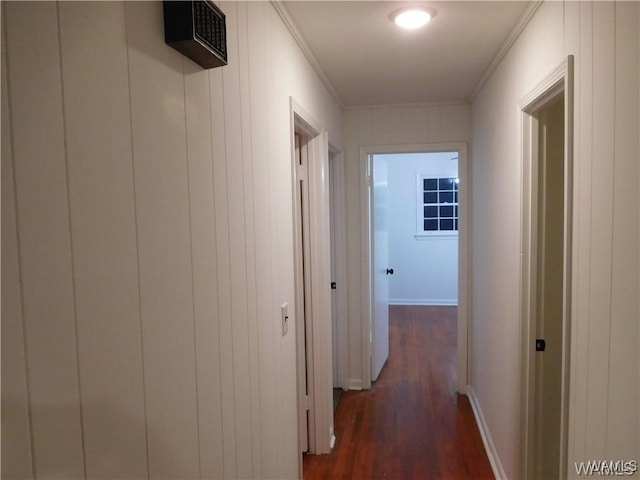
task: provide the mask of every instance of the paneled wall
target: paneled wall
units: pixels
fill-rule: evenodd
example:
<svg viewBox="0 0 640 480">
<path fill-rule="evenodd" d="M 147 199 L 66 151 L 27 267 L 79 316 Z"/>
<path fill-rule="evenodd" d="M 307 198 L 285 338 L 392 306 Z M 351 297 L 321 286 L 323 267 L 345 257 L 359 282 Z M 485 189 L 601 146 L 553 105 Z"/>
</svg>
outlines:
<svg viewBox="0 0 640 480">
<path fill-rule="evenodd" d="M 363 347 L 368 348 L 362 341 L 362 333 L 363 323 L 368 321 L 362 307 L 363 286 L 361 273 L 367 260 L 363 257 L 361 231 L 361 176 L 365 174 L 361 169 L 360 148 L 365 146 L 404 145 L 456 142 L 468 142 L 471 138 L 470 122 L 471 118 L 469 105 L 465 104 L 449 105 L 376 107 L 347 109 L 344 113 L 345 163 L 346 193 L 346 220 L 348 293 L 348 379 L 350 388 L 361 388 L 363 384 L 364 372 L 371 367 L 363 362 Z"/>
<path fill-rule="evenodd" d="M 273 7 L 267 2 L 230 2 L 220 4 L 227 17 L 229 66 L 206 71 L 164 44 L 162 2 L 2 2 L 2 478 L 183 478 L 298 478 L 295 325 L 281 337 L 279 305 L 287 301 L 294 312 L 290 96 L 328 130 L 334 145 L 341 147 L 342 112 L 313 71 Z"/>
<path fill-rule="evenodd" d="M 640 447 L 639 268 L 639 98 L 639 4 L 635 2 L 545 2 L 472 104 L 473 151 L 472 176 L 474 184 L 472 203 L 473 245 L 473 332 L 472 383 L 506 478 L 517 478 L 519 315 L 518 301 L 520 250 L 520 128 L 518 102 L 568 55 L 575 55 L 573 267 L 569 441 L 568 475 L 575 478 L 574 462 L 597 459 L 637 460 Z"/>
</svg>

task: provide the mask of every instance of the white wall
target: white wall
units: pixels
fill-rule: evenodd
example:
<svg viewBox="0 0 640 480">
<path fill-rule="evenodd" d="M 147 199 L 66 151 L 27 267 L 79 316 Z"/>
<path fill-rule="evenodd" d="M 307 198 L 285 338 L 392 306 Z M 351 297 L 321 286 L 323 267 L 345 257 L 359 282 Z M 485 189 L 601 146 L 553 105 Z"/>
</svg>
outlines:
<svg viewBox="0 0 640 480">
<path fill-rule="evenodd" d="M 387 154 L 381 156 L 387 159 L 388 169 L 389 266 L 394 269 L 394 275 L 389 277 L 389 303 L 403 305 L 456 305 L 458 285 L 458 235 L 436 236 L 417 236 L 417 218 L 423 209 L 418 207 L 418 176 L 423 175 L 434 178 L 443 177 L 458 177 L 457 151 L 449 153 Z"/>
<path fill-rule="evenodd" d="M 472 191 L 473 259 L 473 349 L 471 382 L 507 478 L 517 478 L 519 338 L 520 224 L 521 137 L 518 102 L 569 54 L 575 55 L 575 142 L 572 318 L 571 345 L 571 370 L 568 475 L 576 475 L 573 462 L 594 459 L 637 459 L 640 451 L 639 342 L 639 174 L 638 170 L 639 130 L 639 4 L 635 2 L 545 2 L 472 103 L 473 132 Z"/>
<path fill-rule="evenodd" d="M 164 44 L 162 2 L 3 2 L 2 88 L 2 478 L 298 478 L 295 325 L 281 338 L 279 305 L 286 301 L 294 312 L 290 96 L 330 132 L 331 141 L 341 148 L 341 111 L 321 83 L 272 6 L 265 2 L 222 3 L 227 19 L 229 66 L 205 71 Z"/>
<path fill-rule="evenodd" d="M 348 109 L 344 111 L 345 167 L 346 189 L 345 194 L 347 253 L 348 344 L 348 382 L 351 388 L 362 388 L 364 373 L 370 366 L 363 361 L 363 328 L 367 328 L 368 319 L 363 308 L 362 270 L 368 260 L 363 256 L 361 233 L 361 178 L 364 174 L 360 160 L 360 148 L 364 146 L 407 145 L 471 141 L 470 123 L 471 119 L 469 104 L 456 104 L 452 105 L 371 107 Z"/>
</svg>

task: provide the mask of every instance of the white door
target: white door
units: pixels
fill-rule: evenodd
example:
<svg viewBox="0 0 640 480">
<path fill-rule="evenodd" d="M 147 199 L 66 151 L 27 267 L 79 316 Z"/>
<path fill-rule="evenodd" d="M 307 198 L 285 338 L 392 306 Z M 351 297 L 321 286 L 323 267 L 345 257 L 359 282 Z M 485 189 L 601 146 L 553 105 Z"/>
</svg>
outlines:
<svg viewBox="0 0 640 480">
<path fill-rule="evenodd" d="M 389 355 L 389 335 L 388 272 L 392 271 L 388 263 L 388 228 L 387 217 L 388 213 L 387 160 L 384 156 L 375 155 L 373 159 L 371 209 L 372 207 L 373 262 L 372 289 L 374 294 L 372 322 L 371 354 L 371 378 L 374 382 L 378 377 Z"/>
<path fill-rule="evenodd" d="M 310 259 L 309 198 L 307 171 L 308 157 L 308 139 L 295 134 L 296 198 L 296 222 L 295 239 L 297 251 L 295 266 L 296 270 L 296 317 L 298 321 L 296 330 L 297 338 L 298 369 L 299 439 L 301 453 L 314 450 L 314 421 L 313 400 L 314 396 L 313 367 L 313 336 L 310 287 L 311 263 Z"/>
<path fill-rule="evenodd" d="M 296 323 L 298 366 L 298 402 L 300 451 L 318 454 L 325 454 L 331 451 L 333 425 L 332 390 L 331 276 L 328 159 L 328 137 L 326 132 L 322 132 L 313 137 L 295 134 L 295 155 L 294 159 L 295 177 L 295 239 Z"/>
</svg>

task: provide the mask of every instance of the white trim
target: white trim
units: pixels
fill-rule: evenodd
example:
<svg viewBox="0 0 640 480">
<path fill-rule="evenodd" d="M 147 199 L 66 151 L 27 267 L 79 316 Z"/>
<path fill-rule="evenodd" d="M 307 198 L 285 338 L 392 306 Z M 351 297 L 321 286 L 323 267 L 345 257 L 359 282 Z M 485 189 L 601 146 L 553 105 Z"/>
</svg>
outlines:
<svg viewBox="0 0 640 480">
<path fill-rule="evenodd" d="M 471 294 L 471 248 L 470 203 L 471 194 L 470 165 L 466 143 L 434 143 L 432 144 L 421 144 L 362 146 L 360 150 L 361 239 L 361 284 L 364 288 L 362 299 L 361 339 L 362 343 L 362 386 L 366 389 L 371 387 L 370 349 L 373 302 L 371 267 L 372 257 L 370 237 L 371 237 L 371 220 L 369 216 L 370 157 L 375 154 L 448 152 L 459 151 L 458 175 L 460 179 L 459 195 L 458 270 L 458 334 L 457 338 L 458 372 L 458 381 L 457 390 L 461 392 L 465 391 L 469 380 L 470 364 L 469 346 L 471 342 L 470 310 Z"/>
<path fill-rule="evenodd" d="M 568 61 L 564 60 L 558 65 L 532 90 L 519 101 L 518 106 L 523 112 L 531 114 L 540 108 L 554 98 L 559 96 L 565 89 L 565 79 L 567 75 Z"/>
<path fill-rule="evenodd" d="M 305 292 L 301 286 L 299 265 L 303 254 L 299 233 L 300 226 L 299 213 L 300 180 L 297 176 L 298 168 L 295 152 L 295 133 L 305 136 L 307 142 L 307 153 L 308 159 L 305 176 L 309 200 L 309 216 L 308 223 L 311 242 L 309 255 L 310 261 L 311 317 L 311 337 L 312 375 L 306 380 L 312 384 L 310 391 L 312 408 L 311 421 L 313 428 L 309 427 L 309 448 L 311 452 L 321 454 L 330 452 L 331 435 L 327 435 L 333 426 L 333 412 L 332 397 L 331 296 L 330 285 L 331 271 L 329 230 L 330 232 L 328 173 L 328 133 L 290 96 L 291 149 L 293 224 L 295 279 L 295 319 L 296 329 L 298 408 L 298 422 L 302 421 L 304 405 L 301 400 L 303 375 L 301 370 L 306 367 L 301 351 L 304 347 L 304 339 L 299 325 L 304 316 L 301 299 Z M 303 475 L 299 458 L 299 476 Z M 300 436 L 300 424 L 297 432 Z"/>
<path fill-rule="evenodd" d="M 469 101 L 445 101 L 441 102 L 417 102 L 402 104 L 369 104 L 345 106 L 343 110 L 357 110 L 378 109 L 409 108 L 417 108 L 424 107 L 422 108 L 436 107 L 459 106 L 470 106 Z"/>
<path fill-rule="evenodd" d="M 458 306 L 458 299 L 389 299 L 389 305 L 410 306 Z"/>
<path fill-rule="evenodd" d="M 306 41 L 303 35 L 297 27 L 295 23 L 283 2 L 278 0 L 271 0 L 270 2 L 278 14 L 301 50 L 324 85 L 341 108 L 344 108 L 344 103 L 332 84 L 326 75 Z"/>
<path fill-rule="evenodd" d="M 348 384 L 348 390 L 361 391 L 364 389 L 363 384 L 361 379 L 349 379 Z"/>
<path fill-rule="evenodd" d="M 473 102 L 480 91 L 502 61 L 508 52 L 532 18 L 543 2 L 542 0 L 535 0 L 530 3 L 503 43 L 500 49 L 493 59 L 491 63 L 484 73 L 477 85 L 475 87 L 469 99 L 469 102 Z"/>
<path fill-rule="evenodd" d="M 424 230 L 424 207 L 427 205 L 434 205 L 438 210 L 441 205 L 448 205 L 444 203 L 439 203 L 440 198 L 439 193 L 439 181 L 442 179 L 451 179 L 449 178 L 459 179 L 456 167 L 456 173 L 454 178 L 449 174 L 438 174 L 416 173 L 416 232 L 414 236 L 417 239 L 424 237 L 458 237 L 458 230 Z M 434 179 L 438 181 L 438 202 L 430 204 L 424 202 L 424 179 Z M 459 202 L 454 200 L 450 205 L 459 209 Z M 439 212 L 437 217 L 429 217 L 434 218 L 438 221 L 438 229 L 440 225 L 439 221 L 441 218 Z M 458 220 L 458 216 L 454 216 L 451 220 Z M 451 191 L 457 194 L 459 190 L 455 189 Z"/>
<path fill-rule="evenodd" d="M 486 453 L 492 468 L 496 480 L 506 480 L 507 476 L 494 443 L 488 426 L 485 419 L 479 402 L 472 386 L 468 386 L 467 393 L 484 445 Z"/>
<path fill-rule="evenodd" d="M 416 241 L 423 241 L 445 239 L 449 238 L 451 239 L 455 238 L 456 240 L 458 237 L 458 231 L 435 231 L 429 232 L 417 233 L 413 235 Z"/>
</svg>

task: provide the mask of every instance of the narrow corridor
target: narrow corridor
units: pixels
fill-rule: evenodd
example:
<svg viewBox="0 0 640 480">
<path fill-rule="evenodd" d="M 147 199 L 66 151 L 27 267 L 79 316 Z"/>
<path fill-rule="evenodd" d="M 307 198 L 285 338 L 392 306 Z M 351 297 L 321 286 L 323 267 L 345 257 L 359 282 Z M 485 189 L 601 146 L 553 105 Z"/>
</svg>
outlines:
<svg viewBox="0 0 640 480">
<path fill-rule="evenodd" d="M 396 479 L 400 480 L 489 479 L 494 478 L 468 398 L 456 393 L 456 307 L 390 306 L 390 356 L 378 380 L 369 391 L 350 391 L 343 394 L 337 409 L 335 419 L 336 445 L 330 455 L 304 455 L 304 480 L 331 479 Z"/>
</svg>

